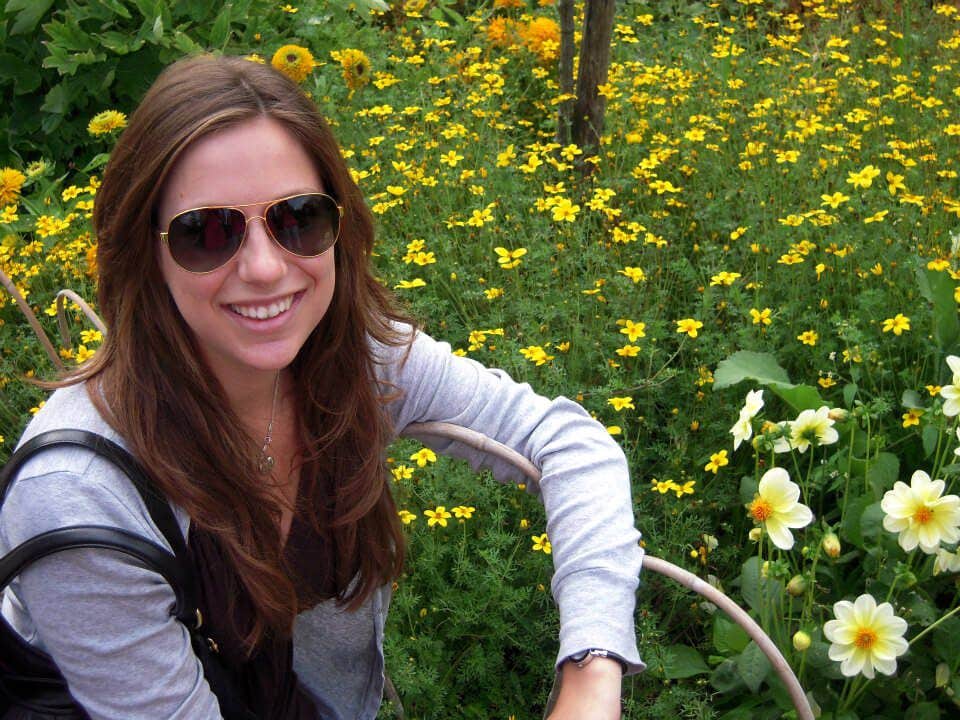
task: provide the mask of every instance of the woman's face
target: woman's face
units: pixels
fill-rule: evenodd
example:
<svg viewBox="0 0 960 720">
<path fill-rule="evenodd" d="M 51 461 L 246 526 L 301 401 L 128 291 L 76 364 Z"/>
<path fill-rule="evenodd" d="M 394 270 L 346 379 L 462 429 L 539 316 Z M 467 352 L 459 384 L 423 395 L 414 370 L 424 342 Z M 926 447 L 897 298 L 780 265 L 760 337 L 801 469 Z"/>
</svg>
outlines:
<svg viewBox="0 0 960 720">
<path fill-rule="evenodd" d="M 269 201 L 302 193 L 325 191 L 313 162 L 294 136 L 279 123 L 267 118 L 257 118 L 210 134 L 193 143 L 176 162 L 162 189 L 158 211 L 159 228 L 166 230 L 171 219 L 180 212 L 200 207 L 248 205 L 240 208 L 248 220 L 245 240 L 236 254 L 223 266 L 200 276 L 177 266 L 166 244 L 159 240 L 162 275 L 176 304 L 212 370 L 227 387 L 248 383 L 258 371 L 269 372 L 289 365 L 329 307 L 335 287 L 334 248 L 319 257 L 303 258 L 288 253 L 273 241 L 261 220 L 248 221 L 263 214 Z"/>
</svg>

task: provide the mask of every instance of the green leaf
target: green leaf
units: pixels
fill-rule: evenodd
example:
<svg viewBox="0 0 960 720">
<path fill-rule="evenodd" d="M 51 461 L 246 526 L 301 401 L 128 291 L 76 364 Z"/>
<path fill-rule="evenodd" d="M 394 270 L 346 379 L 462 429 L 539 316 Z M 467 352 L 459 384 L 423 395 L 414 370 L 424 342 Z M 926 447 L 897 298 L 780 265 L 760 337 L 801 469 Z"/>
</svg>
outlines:
<svg viewBox="0 0 960 720">
<path fill-rule="evenodd" d="M 69 102 L 69 96 L 65 82 L 61 82 L 50 89 L 47 93 L 43 104 L 41 108 L 44 112 L 61 116 L 65 115 Z"/>
<path fill-rule="evenodd" d="M 917 271 L 918 286 L 923 297 L 932 304 L 933 316 L 933 333 L 935 342 L 941 350 L 948 351 L 954 348 L 960 335 L 960 322 L 954 297 L 954 282 L 948 273 L 931 270 L 921 266 Z"/>
<path fill-rule="evenodd" d="M 769 353 L 762 353 L 750 351 L 738 351 L 719 363 L 714 374 L 714 389 L 721 389 L 735 385 L 747 379 L 767 387 L 797 412 L 807 409 L 816 409 L 826 404 L 814 387 L 802 384 L 796 385 L 790 383 L 786 372 Z"/>
<path fill-rule="evenodd" d="M 10 35 L 26 34 L 34 31 L 42 18 L 53 4 L 53 0 L 8 0 L 4 11 L 9 14 L 17 13 L 16 18 L 10 31 Z"/>
<path fill-rule="evenodd" d="M 737 668 L 740 676 L 753 693 L 757 693 L 772 668 L 770 661 L 754 641 L 750 642 L 738 659 Z"/>
<path fill-rule="evenodd" d="M 879 502 L 875 502 L 868 506 L 861 515 L 860 522 L 860 532 L 862 537 L 866 540 L 870 540 L 878 538 L 883 531 L 882 524 L 884 513 Z"/>
<path fill-rule="evenodd" d="M 933 647 L 939 659 L 951 663 L 960 657 L 960 618 L 955 616 L 946 620 L 932 631 L 932 641 Z"/>
<path fill-rule="evenodd" d="M 758 557 L 752 556 L 743 564 L 740 579 L 740 588 L 742 596 L 752 610 L 759 612 L 762 602 L 762 596 L 760 584 L 761 579 L 760 574 L 760 565 Z"/>
<path fill-rule="evenodd" d="M 121 0 L 98 0 L 99 4 L 105 7 L 115 14 L 125 19 L 131 19 L 132 16 Z"/>
<path fill-rule="evenodd" d="M 737 670 L 737 666 L 736 659 L 731 658 L 725 661 L 715 669 L 710 678 L 710 684 L 721 693 L 728 693 L 742 686 L 743 682 Z"/>
<path fill-rule="evenodd" d="M 845 407 L 852 408 L 854 400 L 859 389 L 857 383 L 848 383 L 843 388 L 843 395 Z"/>
<path fill-rule="evenodd" d="M 916 391 L 911 389 L 906 389 L 901 396 L 901 405 L 906 408 L 923 409 L 924 407 L 920 394 Z"/>
<path fill-rule="evenodd" d="M 156 41 L 160 41 L 163 36 L 164 28 L 162 16 L 158 15 L 154 21 L 152 28 L 152 32 L 153 36 Z"/>
<path fill-rule="evenodd" d="M 758 481 L 752 476 L 742 476 L 740 484 L 739 495 L 741 502 L 745 505 L 750 503 L 754 500 L 758 490 Z"/>
<path fill-rule="evenodd" d="M 713 643 L 716 650 L 726 654 L 734 654 L 742 652 L 749 643 L 749 636 L 741 627 L 721 611 L 717 611 L 714 616 L 713 629 Z"/>
<path fill-rule="evenodd" d="M 664 677 L 668 679 L 679 679 L 691 677 L 697 675 L 711 673 L 710 669 L 699 653 L 694 648 L 684 645 L 672 645 L 663 649 L 662 657 Z"/>
<path fill-rule="evenodd" d="M 105 165 L 109 159 L 109 153 L 100 153 L 93 157 L 89 163 L 82 169 L 81 173 L 89 173 Z"/>
<path fill-rule="evenodd" d="M 928 457 L 932 456 L 936 449 L 940 433 L 937 427 L 931 425 L 927 425 L 922 428 L 921 436 L 924 452 L 927 458 Z"/>
<path fill-rule="evenodd" d="M 223 5 L 223 6 L 211 30 L 209 38 L 209 43 L 211 47 L 221 49 L 225 47 L 229 38 L 232 6 L 231 2 Z"/>
<path fill-rule="evenodd" d="M 899 477 L 900 461 L 896 455 L 886 452 L 880 452 L 869 465 L 867 472 L 868 481 L 874 492 L 875 497 L 880 498 L 888 490 L 892 489 Z"/>
<path fill-rule="evenodd" d="M 874 498 L 867 494 L 848 501 L 844 515 L 841 520 L 841 536 L 859 549 L 865 549 L 865 545 L 861 527 L 863 515 L 867 507 L 874 503 Z"/>
<path fill-rule="evenodd" d="M 939 720 L 941 713 L 937 704 L 932 702 L 923 702 L 912 705 L 907 711 L 905 715 L 905 720 Z"/>
<path fill-rule="evenodd" d="M 761 384 L 778 383 L 789 384 L 789 378 L 786 371 L 779 365 L 774 357 L 770 354 L 750 351 L 738 351 L 719 363 L 714 374 L 714 389 L 720 389 L 732 386 L 748 379 L 753 380 Z"/>
</svg>

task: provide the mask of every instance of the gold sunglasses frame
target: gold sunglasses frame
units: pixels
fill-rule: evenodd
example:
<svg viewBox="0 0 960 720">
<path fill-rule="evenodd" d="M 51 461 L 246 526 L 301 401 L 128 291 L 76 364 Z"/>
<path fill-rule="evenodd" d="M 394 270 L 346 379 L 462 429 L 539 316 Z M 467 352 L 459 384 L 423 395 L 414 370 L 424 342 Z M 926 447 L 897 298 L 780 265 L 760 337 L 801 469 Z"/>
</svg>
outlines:
<svg viewBox="0 0 960 720">
<path fill-rule="evenodd" d="M 294 257 L 309 259 L 320 257 L 334 248 L 341 234 L 344 209 L 333 197 L 325 193 L 312 192 L 314 193 L 299 193 L 269 201 L 264 201 L 232 205 L 201 206 L 181 211 L 172 217 L 168 224 L 168 230 L 159 232 L 161 241 L 166 245 L 171 258 L 182 269 L 193 274 L 202 275 L 213 273 L 227 265 L 237 257 L 245 242 L 250 224 L 253 220 L 261 220 L 268 236 L 280 249 Z M 170 226 L 178 218 L 189 213 L 201 210 L 220 210 L 225 209 L 238 210 L 259 205 L 265 205 L 262 215 L 248 217 L 241 211 L 244 218 L 244 230 L 240 242 L 232 255 L 224 262 L 211 270 L 197 271 L 186 268 L 177 261 L 169 245 L 168 235 Z M 329 247 L 315 255 L 302 255 L 295 253 L 283 246 L 272 232 L 266 218 L 266 214 L 273 207 L 280 203 L 294 198 L 312 196 L 324 197 L 332 201 L 338 212 L 338 223 L 336 237 Z"/>
</svg>

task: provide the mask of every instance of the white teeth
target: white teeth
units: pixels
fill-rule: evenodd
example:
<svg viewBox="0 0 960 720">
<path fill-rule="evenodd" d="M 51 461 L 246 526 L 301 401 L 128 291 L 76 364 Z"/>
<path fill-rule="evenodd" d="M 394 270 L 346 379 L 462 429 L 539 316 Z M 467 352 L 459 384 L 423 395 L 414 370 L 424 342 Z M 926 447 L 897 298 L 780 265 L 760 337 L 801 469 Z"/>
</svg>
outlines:
<svg viewBox="0 0 960 720">
<path fill-rule="evenodd" d="M 240 315 L 245 317 L 262 320 L 272 318 L 286 311 L 291 307 L 294 297 L 295 296 L 291 295 L 277 302 L 273 303 L 268 306 L 252 306 L 230 305 L 230 309 Z"/>
</svg>

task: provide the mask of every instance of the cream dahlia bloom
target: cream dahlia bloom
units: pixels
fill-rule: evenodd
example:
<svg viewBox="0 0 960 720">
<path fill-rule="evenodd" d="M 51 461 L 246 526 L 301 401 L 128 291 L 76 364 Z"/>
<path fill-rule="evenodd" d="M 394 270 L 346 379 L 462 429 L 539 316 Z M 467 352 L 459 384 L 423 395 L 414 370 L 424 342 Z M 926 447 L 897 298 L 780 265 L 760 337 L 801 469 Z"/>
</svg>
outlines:
<svg viewBox="0 0 960 720">
<path fill-rule="evenodd" d="M 899 533 L 898 542 L 905 551 L 910 552 L 918 546 L 927 554 L 935 554 L 940 544 L 951 544 L 960 541 L 960 497 L 953 495 L 941 496 L 945 488 L 944 480 L 931 480 L 926 472 L 918 470 L 912 475 L 910 487 L 900 481 L 896 482 L 893 489 L 885 493 L 880 505 L 884 512 L 883 527 L 890 532 Z"/>
<path fill-rule="evenodd" d="M 823 406 L 816 410 L 803 410 L 794 421 L 789 424 L 789 445 L 803 454 L 811 446 L 827 445 L 837 442 L 839 436 L 834 426 L 834 420 L 829 416 L 830 412 L 828 406 Z"/>
<path fill-rule="evenodd" d="M 905 653 L 909 647 L 903 636 L 907 628 L 907 622 L 894 614 L 892 605 L 887 602 L 877 605 L 876 601 L 870 594 L 862 594 L 855 602 L 841 601 L 834 604 L 834 619 L 826 622 L 823 628 L 824 635 L 831 643 L 828 654 L 831 659 L 841 663 L 841 673 L 849 678 L 861 673 L 869 679 L 873 679 L 876 669 L 887 676 L 896 672 L 896 658 Z"/>
<path fill-rule="evenodd" d="M 791 529 L 803 528 L 813 521 L 813 512 L 805 505 L 798 502 L 800 495 L 800 487 L 789 479 L 789 475 L 785 469 L 776 467 L 765 472 L 760 481 L 757 494 L 754 499 L 747 507 L 749 516 L 757 523 L 762 526 L 776 547 L 786 550 L 793 548 L 794 540 Z"/>
<path fill-rule="evenodd" d="M 956 573 L 960 572 L 960 548 L 957 551 L 951 552 L 943 548 L 937 548 L 933 569 L 933 574 L 937 575 L 941 573 Z"/>
<path fill-rule="evenodd" d="M 940 391 L 940 395 L 945 401 L 942 409 L 945 416 L 949 417 L 953 417 L 960 414 L 960 357 L 951 355 L 946 357 L 946 361 L 952 373 L 951 383 L 942 387 Z"/>
<path fill-rule="evenodd" d="M 740 411 L 738 420 L 729 431 L 734 436 L 734 450 L 737 450 L 742 442 L 749 440 L 752 436 L 753 430 L 751 421 L 764 405 L 762 390 L 748 391 L 743 408 Z"/>
</svg>

